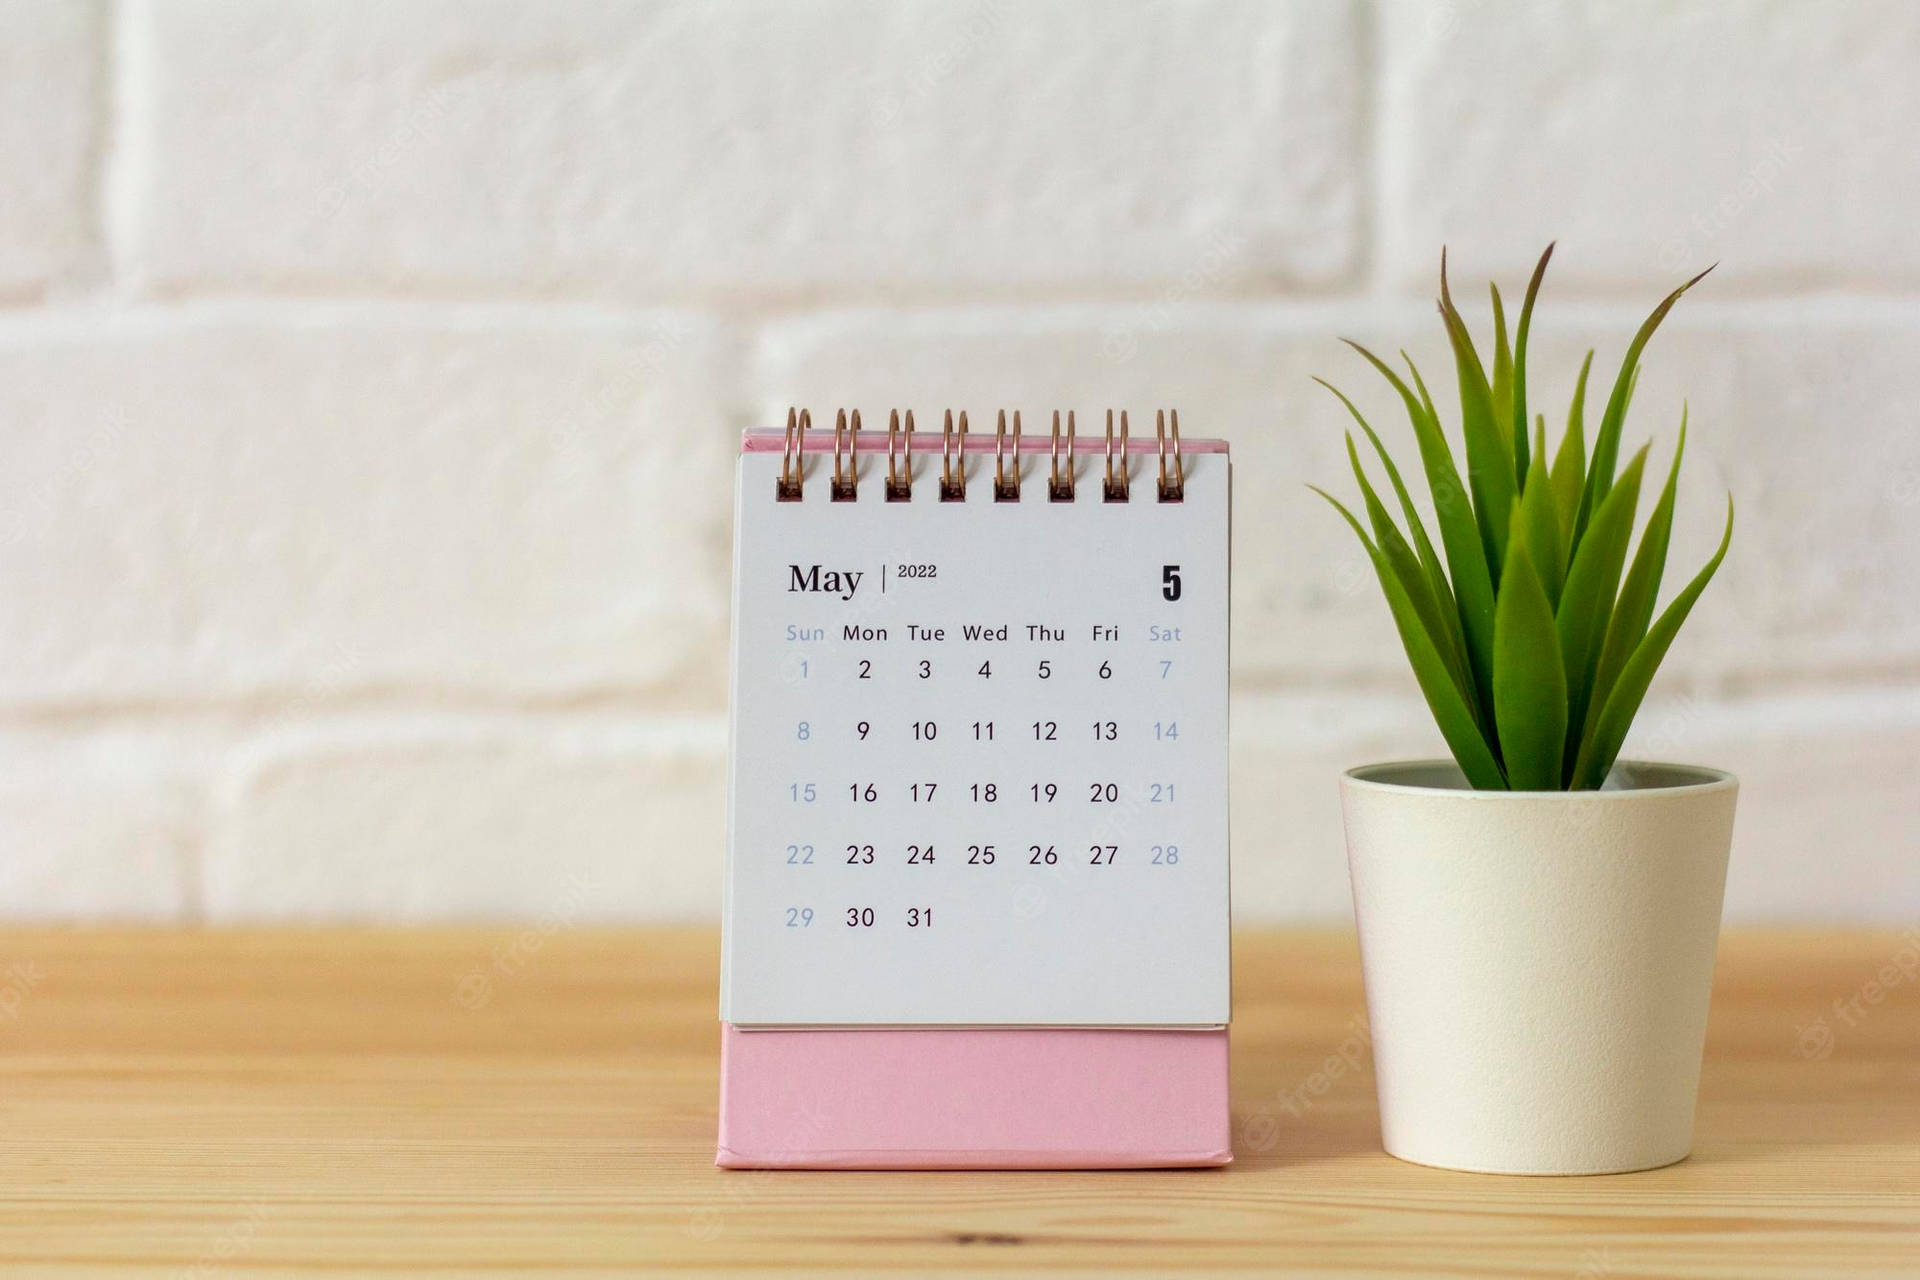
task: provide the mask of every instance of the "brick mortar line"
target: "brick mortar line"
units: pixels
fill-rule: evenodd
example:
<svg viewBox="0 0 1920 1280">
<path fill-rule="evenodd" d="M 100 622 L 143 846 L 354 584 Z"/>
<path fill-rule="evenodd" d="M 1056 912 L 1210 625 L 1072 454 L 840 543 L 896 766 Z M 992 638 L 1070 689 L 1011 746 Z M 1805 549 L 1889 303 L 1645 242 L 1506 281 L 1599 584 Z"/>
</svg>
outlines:
<svg viewBox="0 0 1920 1280">
<path fill-rule="evenodd" d="M 299 704 L 299 715 L 286 715 L 286 705 L 243 708 L 237 704 L 204 703 L 138 708 L 101 708 L 34 711 L 15 707 L 0 711 L 0 733 L 50 733 L 82 737 L 121 732 L 216 729 L 241 739 L 284 730 L 329 735 L 342 729 L 367 729 L 367 740 L 403 740 L 424 729 L 488 734 L 519 731 L 590 730 L 636 734 L 666 742 L 691 741 L 726 725 L 725 707 L 651 708 L 631 701 L 609 700 L 571 705 L 509 702 L 444 704 L 425 702 Z M 1862 706 L 1873 707 L 1894 721 L 1920 715 L 1920 681 L 1853 685 L 1798 685 L 1726 696 L 1687 688 L 1670 689 L 1648 706 L 1683 699 L 1707 715 L 1745 716 L 1769 710 L 1841 711 L 1856 722 Z M 1307 707 L 1336 704 L 1422 707 L 1417 690 L 1397 680 L 1309 685 L 1285 684 L 1235 687 L 1234 705 L 1257 715 L 1294 705 Z"/>
</svg>

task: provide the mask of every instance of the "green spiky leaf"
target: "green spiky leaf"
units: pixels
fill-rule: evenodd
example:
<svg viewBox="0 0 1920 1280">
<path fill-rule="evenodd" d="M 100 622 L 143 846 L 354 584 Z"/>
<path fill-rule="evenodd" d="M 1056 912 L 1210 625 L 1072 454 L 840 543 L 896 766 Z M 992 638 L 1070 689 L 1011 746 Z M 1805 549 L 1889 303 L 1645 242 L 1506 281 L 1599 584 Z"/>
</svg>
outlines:
<svg viewBox="0 0 1920 1280">
<path fill-rule="evenodd" d="M 1514 392 L 1514 358 L 1510 346 L 1504 305 L 1497 284 L 1489 284 L 1496 342 L 1493 370 L 1490 385 L 1491 399 L 1496 429 L 1513 432 Z M 1516 488 L 1525 470 L 1524 457 L 1528 448 L 1523 433 L 1512 439 L 1508 447 L 1516 459 Z"/>
<path fill-rule="evenodd" d="M 1504 427 L 1496 423 L 1491 384 L 1464 321 L 1451 298 L 1446 278 L 1443 252 L 1441 312 L 1456 362 L 1472 505 L 1488 570 L 1495 584 L 1504 561 L 1512 503 L 1516 493 L 1510 437 Z"/>
<path fill-rule="evenodd" d="M 1613 483 L 1620 437 L 1629 401 L 1637 375 L 1639 358 L 1651 336 L 1681 296 L 1713 270 L 1711 266 L 1668 294 L 1642 324 L 1629 345 L 1594 440 L 1589 469 L 1580 509 L 1575 521 L 1574 536 L 1579 539 Z"/>
<path fill-rule="evenodd" d="M 1494 590 L 1468 494 L 1441 429 L 1423 380 L 1409 361 L 1419 395 L 1371 351 L 1349 339 L 1347 344 L 1371 363 L 1400 394 L 1415 433 L 1451 581 L 1479 706 L 1490 724 L 1494 609 Z"/>
<path fill-rule="evenodd" d="M 1324 379 L 1314 379 L 1339 399 L 1370 441 L 1387 474 L 1405 519 L 1422 576 L 1426 579 L 1426 595 L 1433 603 L 1435 639 L 1450 670 L 1454 672 L 1471 709 L 1480 712 L 1459 611 L 1442 563 L 1395 462 L 1370 424 L 1348 397 Z M 1365 495 L 1371 491 L 1356 459 L 1352 458 L 1350 439 L 1350 458 Z M 1374 518 L 1372 503 L 1368 508 L 1378 536 L 1382 521 L 1391 526 L 1383 511 Z"/>
<path fill-rule="evenodd" d="M 1533 469 L 1529 474 L 1519 501 L 1515 542 L 1525 542 L 1530 560 L 1551 607 L 1557 607 L 1566 575 L 1565 542 L 1560 528 L 1550 476 L 1545 465 Z M 1539 439 L 1544 442 L 1544 425 L 1542 421 Z"/>
<path fill-rule="evenodd" d="M 1534 460 L 1544 467 L 1548 462 L 1543 443 L 1527 453 L 1524 436 L 1528 415 L 1526 362 L 1532 314 L 1555 245 L 1550 243 L 1540 257 L 1529 280 L 1516 330 L 1514 345 L 1513 416 L 1517 452 L 1516 477 L 1522 491 Z"/>
<path fill-rule="evenodd" d="M 1512 539 L 1497 603 L 1495 655 L 1495 710 L 1499 741 L 1509 787 L 1514 790 L 1560 790 L 1568 710 L 1565 681 L 1557 640 L 1554 615 L 1543 586 L 1532 565 L 1524 538 Z"/>
<path fill-rule="evenodd" d="M 1684 405 L 1681 424 L 1669 475 L 1646 526 L 1614 607 L 1596 669 L 1584 725 L 1579 726 L 1583 746 L 1625 664 L 1644 638 L 1653 615 L 1668 550 L 1680 468 L 1686 442 L 1687 416 Z"/>
<path fill-rule="evenodd" d="M 1640 382 L 1639 359 L 1654 329 L 1698 276 L 1664 298 L 1631 341 L 1589 452 L 1583 417 L 1593 352 L 1582 362 L 1559 448 L 1550 455 L 1544 415 L 1528 416 L 1527 360 L 1533 312 L 1552 245 L 1534 268 L 1510 343 L 1504 300 L 1492 287 L 1493 332 L 1490 374 L 1450 293 L 1443 253 L 1439 307 L 1460 386 L 1465 480 L 1420 371 L 1403 350 L 1407 379 L 1357 343 L 1350 343 L 1399 394 L 1416 439 L 1438 536 L 1437 548 L 1405 476 L 1355 402 L 1329 385 L 1371 445 L 1393 488 L 1398 521 L 1367 473 L 1351 432 L 1346 441 L 1349 463 L 1363 499 L 1364 520 L 1323 492 L 1365 547 L 1424 698 L 1469 783 L 1482 789 L 1595 787 L 1604 780 L 1658 665 L 1731 544 L 1732 509 L 1718 553 L 1656 621 L 1653 615 L 1669 544 L 1687 427 L 1684 409 L 1672 467 L 1629 566 L 1627 562 L 1648 452 L 1644 447 L 1615 475 L 1623 424 Z"/>
<path fill-rule="evenodd" d="M 1315 488 L 1345 519 L 1366 550 L 1388 602 L 1410 664 L 1435 721 L 1469 784 L 1477 790 L 1506 790 L 1506 782 L 1487 740 L 1450 676 L 1431 637 L 1424 628 L 1414 606 L 1378 547 L 1369 539 L 1357 518 L 1333 497 Z"/>
<path fill-rule="evenodd" d="M 1724 537 L 1712 558 L 1677 596 L 1650 629 L 1624 665 L 1590 738 L 1583 746 L 1576 763 L 1572 785 L 1575 789 L 1597 789 L 1604 783 L 1659 666 L 1693 606 L 1726 557 L 1733 529 L 1734 507 L 1729 496 Z"/>
<path fill-rule="evenodd" d="M 1418 615 L 1423 628 L 1439 653 L 1462 698 L 1471 706 L 1473 698 L 1471 679 L 1462 656 L 1450 642 L 1450 631 L 1446 617 L 1417 556 L 1393 522 L 1365 473 L 1350 433 L 1345 441 L 1352 471 L 1360 487 L 1377 546 Z"/>
<path fill-rule="evenodd" d="M 1586 460 L 1583 419 L 1587 383 L 1594 352 L 1589 349 L 1580 369 L 1568 415 L 1567 428 L 1551 467 L 1552 482 L 1559 522 L 1569 544 L 1563 558 L 1571 559 L 1574 528 L 1586 474 Z"/>
<path fill-rule="evenodd" d="M 1556 614 L 1569 703 L 1569 723 L 1583 726 L 1601 647 L 1615 600 L 1631 534 L 1647 450 L 1645 446 L 1636 454 L 1602 504 L 1572 560 Z M 1571 772 L 1579 743 L 1569 742 L 1563 761 Z"/>
</svg>

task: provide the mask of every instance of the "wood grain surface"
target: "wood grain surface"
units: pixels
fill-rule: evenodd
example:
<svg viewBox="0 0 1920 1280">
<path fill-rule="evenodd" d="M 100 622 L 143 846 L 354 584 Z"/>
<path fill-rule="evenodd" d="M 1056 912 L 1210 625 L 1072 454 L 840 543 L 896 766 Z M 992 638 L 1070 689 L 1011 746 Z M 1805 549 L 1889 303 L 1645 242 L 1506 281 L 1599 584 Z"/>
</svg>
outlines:
<svg viewBox="0 0 1920 1280">
<path fill-rule="evenodd" d="M 1242 934 L 1236 949 L 1234 1051 L 1236 1164 L 1217 1171 L 1011 1174 L 730 1173 L 714 1169 L 717 938 L 711 931 L 547 932 L 8 932 L 0 935 L 0 1276 L 215 1276 L 624 1275 L 645 1271 L 1043 1269 L 1057 1274 L 1186 1269 L 1345 1276 L 1844 1276 L 1920 1273 L 1920 933 L 1731 933 L 1722 946 L 1693 1158 L 1665 1170 L 1580 1180 L 1460 1175 L 1402 1164 L 1380 1153 L 1354 940 L 1344 933 Z"/>
</svg>

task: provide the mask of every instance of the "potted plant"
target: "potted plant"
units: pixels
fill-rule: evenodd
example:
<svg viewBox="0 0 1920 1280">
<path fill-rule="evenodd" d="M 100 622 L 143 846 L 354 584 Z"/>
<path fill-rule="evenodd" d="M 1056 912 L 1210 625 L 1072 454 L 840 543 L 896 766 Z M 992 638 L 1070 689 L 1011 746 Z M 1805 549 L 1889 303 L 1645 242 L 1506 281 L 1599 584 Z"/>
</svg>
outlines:
<svg viewBox="0 0 1920 1280">
<path fill-rule="evenodd" d="M 1649 448 L 1618 465 L 1624 422 L 1645 343 L 1697 276 L 1664 298 L 1631 340 L 1589 448 L 1583 425 L 1589 351 L 1559 444 L 1549 460 L 1544 415 L 1530 420 L 1526 359 L 1533 308 L 1553 246 L 1532 273 L 1511 339 L 1498 288 L 1492 290 L 1494 337 L 1490 370 L 1449 293 L 1443 253 L 1439 306 L 1455 360 L 1465 451 L 1464 479 L 1420 372 L 1407 360 L 1407 378 L 1358 343 L 1349 343 L 1392 384 L 1411 422 L 1439 540 L 1437 547 L 1394 460 L 1353 402 L 1330 385 L 1370 441 L 1405 527 L 1397 523 L 1347 437 L 1365 520 L 1328 495 L 1367 549 L 1415 676 L 1453 758 L 1356 768 L 1342 778 L 1343 807 L 1386 1151 L 1409 1161 L 1463 1170 L 1537 1174 L 1610 1173 L 1666 1165 L 1688 1154 L 1737 783 L 1714 769 L 1616 760 L 1646 690 L 1681 625 L 1725 556 L 1732 533 L 1732 502 L 1719 549 L 1656 617 L 1686 430 L 1685 411 L 1664 485 L 1628 559 Z"/>
</svg>

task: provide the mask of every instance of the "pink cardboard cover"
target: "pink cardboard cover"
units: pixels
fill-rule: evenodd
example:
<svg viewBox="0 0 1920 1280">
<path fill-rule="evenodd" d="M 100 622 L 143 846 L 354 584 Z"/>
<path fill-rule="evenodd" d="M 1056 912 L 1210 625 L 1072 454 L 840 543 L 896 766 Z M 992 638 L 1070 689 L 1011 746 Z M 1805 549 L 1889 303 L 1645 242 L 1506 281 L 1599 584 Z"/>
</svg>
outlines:
<svg viewBox="0 0 1920 1280">
<path fill-rule="evenodd" d="M 1224 1165 L 1231 1160 L 1227 1030 L 1037 1029 L 850 1029 L 742 1030 L 723 1022 L 718 1165 L 730 1168 L 923 1169 L 1110 1168 Z"/>
</svg>

